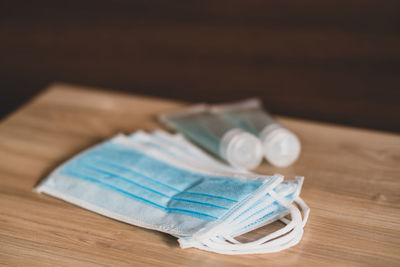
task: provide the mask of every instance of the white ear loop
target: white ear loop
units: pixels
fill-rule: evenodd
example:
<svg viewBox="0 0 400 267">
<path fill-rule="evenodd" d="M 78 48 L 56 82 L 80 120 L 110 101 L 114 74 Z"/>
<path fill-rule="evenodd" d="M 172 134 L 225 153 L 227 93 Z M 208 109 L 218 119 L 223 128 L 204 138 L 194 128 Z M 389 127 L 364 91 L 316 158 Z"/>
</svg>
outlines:
<svg viewBox="0 0 400 267">
<path fill-rule="evenodd" d="M 225 242 L 223 246 L 219 246 L 220 242 L 215 242 L 215 236 L 213 237 L 207 238 L 203 240 L 197 240 L 208 246 L 219 249 L 240 249 L 253 248 L 260 245 L 287 233 L 294 229 L 300 225 L 301 228 L 301 216 L 299 211 L 296 207 L 292 206 L 289 209 L 292 217 L 292 221 L 287 225 L 283 228 L 276 231 L 266 236 L 254 241 L 246 243 L 242 243 L 233 238 L 231 238 L 239 243 L 237 244 L 233 244 Z M 289 237 L 283 236 L 281 241 L 278 241 L 278 239 L 274 240 L 272 244 L 276 244 L 285 243 L 286 239 L 290 239 L 291 235 Z M 221 236 L 224 237 L 224 235 Z"/>
<path fill-rule="evenodd" d="M 245 254 L 268 253 L 280 251 L 295 245 L 300 241 L 303 233 L 300 211 L 293 205 L 289 207 L 289 208 L 292 219 L 291 223 L 282 229 L 268 235 L 255 241 L 246 243 L 242 243 L 232 238 L 233 244 L 216 237 L 210 238 L 203 240 L 197 240 L 198 242 L 193 243 L 193 246 L 199 248 L 223 254 Z M 292 232 L 279 238 L 278 237 L 292 230 Z"/>
<path fill-rule="evenodd" d="M 264 237 L 254 241 L 246 243 L 241 243 L 234 238 L 228 235 L 223 235 L 218 237 L 214 237 L 197 240 L 191 244 L 194 247 L 222 254 L 247 254 L 268 253 L 277 252 L 286 249 L 295 245 L 301 240 L 303 233 L 303 228 L 307 221 L 309 216 L 310 209 L 304 201 L 298 196 L 295 201 L 303 211 L 303 218 L 302 220 L 300 211 L 295 205 L 290 205 L 289 209 L 291 216 L 291 220 L 284 218 L 280 220 L 287 224 L 284 228 L 278 230 Z M 282 199 L 278 196 L 278 202 Z"/>
<path fill-rule="evenodd" d="M 198 233 L 192 236 L 196 240 L 212 238 L 216 236 L 222 236 L 228 233 L 231 229 L 229 226 L 234 220 L 237 216 L 245 211 L 274 188 L 283 181 L 283 176 L 275 176 L 275 180 L 269 183 L 265 184 L 257 190 L 258 192 L 252 195 L 251 198 L 245 199 L 243 205 L 239 206 L 233 211 L 225 215 L 225 217 L 219 222 L 208 229 L 204 229 Z"/>
<path fill-rule="evenodd" d="M 296 203 L 297 203 L 303 212 L 304 216 L 303 214 L 302 227 L 304 227 L 305 226 L 307 222 L 309 217 L 310 209 L 308 205 L 299 197 L 298 197 L 293 201 Z"/>
<path fill-rule="evenodd" d="M 268 253 L 277 252 L 293 246 L 295 245 L 300 241 L 303 234 L 303 228 L 307 221 L 310 210 L 304 201 L 299 197 L 295 198 L 294 202 L 296 202 L 302 210 L 304 215 L 302 221 L 299 209 L 293 205 L 286 199 L 277 194 L 272 190 L 268 193 L 281 204 L 286 207 L 290 205 L 289 209 L 291 216 L 291 220 L 283 217 L 279 219 L 286 224 L 286 226 L 266 236 L 254 241 L 246 243 L 241 243 L 231 236 L 227 234 L 219 233 L 221 235 L 214 236 L 210 233 L 202 238 L 196 238 L 190 241 L 182 239 L 178 240 L 182 248 L 195 247 L 205 250 L 223 254 L 247 254 Z M 225 228 L 218 227 L 220 231 L 224 228 L 224 232 L 228 232 L 229 228 L 229 223 L 232 223 L 233 218 L 231 216 L 227 226 L 224 222 Z M 301 176 L 300 182 L 304 181 Z M 172 142 L 172 137 L 168 136 Z M 241 211 L 246 207 L 241 207 Z M 213 233 L 217 233 L 218 231 L 213 231 Z"/>
<path fill-rule="evenodd" d="M 285 218 L 284 217 L 288 214 L 288 210 L 282 212 L 281 207 L 290 205 L 292 201 L 284 197 L 289 194 L 294 194 L 296 198 L 299 194 L 301 183 L 298 178 L 297 182 L 300 182 L 297 186 L 296 192 L 292 192 L 293 188 L 285 191 L 280 191 L 278 194 L 274 189 L 271 194 L 267 194 L 267 198 L 255 206 L 251 208 L 251 212 L 250 210 L 245 217 L 241 215 L 234 220 L 230 234 L 230 238 L 233 238 L 254 230 L 261 227 L 280 219 L 288 225 L 291 221 Z M 274 205 L 275 201 L 279 201 L 280 205 Z M 241 216 L 242 218 L 240 219 L 238 218 Z"/>
<path fill-rule="evenodd" d="M 278 201 L 280 205 L 288 208 L 291 204 L 291 201 L 290 201 L 284 197 L 278 194 L 273 190 L 272 189 L 269 193 L 270 197 L 269 201 L 260 204 L 265 206 L 265 204 L 267 208 L 272 202 Z M 251 215 L 253 223 L 254 222 L 255 222 L 263 217 L 268 214 L 277 211 L 279 208 L 279 206 L 273 206 L 266 209 L 264 209 L 257 211 L 252 215 Z M 280 215 L 282 216 L 275 216 L 275 219 L 272 215 L 270 221 L 266 220 L 263 222 L 258 223 L 252 227 L 251 227 L 246 231 L 251 231 L 256 229 L 269 223 L 271 223 L 277 219 L 276 217 L 281 218 L 282 218 L 284 214 Z M 240 221 L 234 228 L 232 232 L 237 234 L 234 236 L 240 235 L 240 231 L 244 225 L 243 224 L 244 221 Z M 290 220 L 283 218 L 285 223 L 288 224 L 290 223 Z M 257 205 L 255 208 L 257 209 L 261 205 Z M 243 230 L 242 233 L 244 233 Z"/>
</svg>

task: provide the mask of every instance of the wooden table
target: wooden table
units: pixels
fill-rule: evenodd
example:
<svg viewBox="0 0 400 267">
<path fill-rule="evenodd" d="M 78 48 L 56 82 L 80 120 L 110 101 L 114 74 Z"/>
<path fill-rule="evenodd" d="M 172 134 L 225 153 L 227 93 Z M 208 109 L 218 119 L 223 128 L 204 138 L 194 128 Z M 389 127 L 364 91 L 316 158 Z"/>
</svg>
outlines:
<svg viewBox="0 0 400 267">
<path fill-rule="evenodd" d="M 306 177 L 302 195 L 311 208 L 311 215 L 302 241 L 295 247 L 279 253 L 261 255 L 225 256 L 193 249 L 180 249 L 175 239 L 169 235 L 125 224 L 88 211 L 51 197 L 32 192 L 32 188 L 55 167 L 78 152 L 119 132 L 129 133 L 138 129 L 152 130 L 161 126 L 154 120 L 157 113 L 178 108 L 182 103 L 146 97 L 114 93 L 60 84 L 55 84 L 3 121 L 0 125 L 0 264 L 27 266 L 135 265 L 194 266 L 273 265 L 319 266 L 324 265 L 339 266 L 391 266 L 400 265 L 400 135 L 284 118 L 278 119 L 299 135 L 303 145 L 301 157 L 293 166 L 283 169 L 277 169 L 264 163 L 257 172 L 268 174 L 279 172 L 285 175 L 302 175 Z"/>
</svg>

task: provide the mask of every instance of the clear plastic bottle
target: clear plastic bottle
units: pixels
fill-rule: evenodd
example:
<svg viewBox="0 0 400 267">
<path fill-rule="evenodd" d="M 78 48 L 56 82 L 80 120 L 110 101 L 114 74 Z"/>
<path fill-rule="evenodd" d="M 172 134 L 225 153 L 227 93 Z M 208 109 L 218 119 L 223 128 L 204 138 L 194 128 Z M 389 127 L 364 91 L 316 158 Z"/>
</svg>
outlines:
<svg viewBox="0 0 400 267">
<path fill-rule="evenodd" d="M 226 120 L 209 112 L 207 105 L 197 105 L 196 106 L 174 113 L 164 114 L 159 117 L 161 122 L 170 128 L 180 132 L 186 136 L 195 143 L 199 145 L 206 150 L 223 159 L 234 167 L 248 170 L 256 168 L 261 163 L 263 155 L 261 143 L 257 137 L 238 127 Z"/>
<path fill-rule="evenodd" d="M 290 165 L 296 161 L 301 151 L 301 145 L 299 140 L 296 135 L 274 120 L 263 108 L 260 99 L 251 99 L 231 104 L 216 105 L 211 108 L 212 112 L 231 122 L 233 124 L 259 137 L 262 143 L 265 157 L 272 165 L 279 167 L 285 167 Z"/>
</svg>

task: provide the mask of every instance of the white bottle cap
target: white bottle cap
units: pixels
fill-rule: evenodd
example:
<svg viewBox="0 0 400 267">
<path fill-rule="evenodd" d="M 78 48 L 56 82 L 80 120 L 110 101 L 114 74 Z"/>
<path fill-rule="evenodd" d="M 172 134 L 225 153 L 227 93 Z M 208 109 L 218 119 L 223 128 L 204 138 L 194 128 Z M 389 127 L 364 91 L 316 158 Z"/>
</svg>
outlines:
<svg viewBox="0 0 400 267">
<path fill-rule="evenodd" d="M 260 165 L 263 157 L 263 153 L 262 144 L 257 137 L 239 128 L 235 128 L 230 130 L 224 134 L 221 140 L 220 147 L 220 153 L 221 157 L 225 159 L 228 163 L 235 167 L 244 169 L 248 170 L 253 169 Z"/>
<path fill-rule="evenodd" d="M 296 135 L 291 132 L 285 128 L 277 124 L 275 124 L 266 127 L 260 134 L 260 138 L 263 144 L 265 158 L 273 165 L 279 167 L 285 167 L 290 165 L 296 161 L 300 153 L 301 149 L 301 145 L 299 140 Z"/>
</svg>

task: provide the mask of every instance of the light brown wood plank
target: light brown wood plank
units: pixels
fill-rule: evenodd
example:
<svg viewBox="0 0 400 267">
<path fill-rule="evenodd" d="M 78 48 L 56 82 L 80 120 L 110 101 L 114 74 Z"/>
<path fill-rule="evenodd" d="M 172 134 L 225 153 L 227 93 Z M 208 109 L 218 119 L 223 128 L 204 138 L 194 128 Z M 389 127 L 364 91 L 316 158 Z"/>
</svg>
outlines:
<svg viewBox="0 0 400 267">
<path fill-rule="evenodd" d="M 294 165 L 284 169 L 278 169 L 264 163 L 257 172 L 268 174 L 278 172 L 289 176 L 302 175 L 306 177 L 302 195 L 311 208 L 311 214 L 303 239 L 299 245 L 280 253 L 242 256 L 225 256 L 192 249 L 180 250 L 175 238 L 165 234 L 125 224 L 82 209 L 59 200 L 31 192 L 34 185 L 59 164 L 78 152 L 119 132 L 129 133 L 139 129 L 151 130 L 161 127 L 155 120 L 155 114 L 179 108 L 184 103 L 131 95 L 114 93 L 61 84 L 57 83 L 0 123 L 0 264 L 39 266 L 157 265 L 172 266 L 233 266 L 237 265 L 302 266 L 319 265 L 336 266 L 395 266 L 400 264 L 400 135 L 391 134 L 280 117 L 279 120 L 299 135 L 303 145 L 301 157 Z"/>
</svg>

